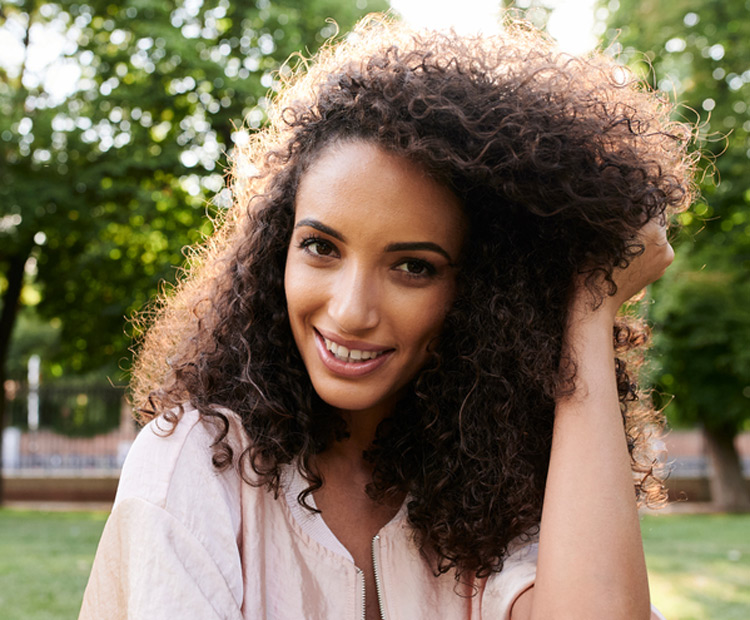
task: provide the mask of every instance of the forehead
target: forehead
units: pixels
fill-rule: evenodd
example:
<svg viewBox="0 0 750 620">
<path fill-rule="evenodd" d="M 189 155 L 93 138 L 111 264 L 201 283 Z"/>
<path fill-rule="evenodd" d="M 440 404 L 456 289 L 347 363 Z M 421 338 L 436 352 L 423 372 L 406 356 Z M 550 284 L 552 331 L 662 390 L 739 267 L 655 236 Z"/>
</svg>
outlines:
<svg viewBox="0 0 750 620">
<path fill-rule="evenodd" d="M 358 141 L 334 144 L 323 149 L 301 178 L 296 199 L 296 221 L 310 217 L 318 219 L 329 226 L 342 227 L 359 236 L 388 235 L 387 242 L 428 240 L 444 243 L 457 253 L 463 238 L 465 224 L 461 203 L 452 191 L 433 179 L 418 165 L 400 156 L 388 152 L 372 143 Z"/>
</svg>

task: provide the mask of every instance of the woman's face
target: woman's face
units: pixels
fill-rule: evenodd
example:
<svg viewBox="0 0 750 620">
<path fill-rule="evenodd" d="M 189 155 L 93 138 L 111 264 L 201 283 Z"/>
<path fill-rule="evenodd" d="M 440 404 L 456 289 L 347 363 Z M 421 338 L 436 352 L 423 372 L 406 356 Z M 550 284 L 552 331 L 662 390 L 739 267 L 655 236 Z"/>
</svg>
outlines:
<svg viewBox="0 0 750 620">
<path fill-rule="evenodd" d="M 300 179 L 295 208 L 295 223 L 286 263 L 285 290 L 292 333 L 316 392 L 327 404 L 344 411 L 376 410 L 387 416 L 403 388 L 426 362 L 429 345 L 438 335 L 454 295 L 456 268 L 466 228 L 459 201 L 451 191 L 431 179 L 416 165 L 365 141 L 341 143 L 326 147 Z"/>
</svg>

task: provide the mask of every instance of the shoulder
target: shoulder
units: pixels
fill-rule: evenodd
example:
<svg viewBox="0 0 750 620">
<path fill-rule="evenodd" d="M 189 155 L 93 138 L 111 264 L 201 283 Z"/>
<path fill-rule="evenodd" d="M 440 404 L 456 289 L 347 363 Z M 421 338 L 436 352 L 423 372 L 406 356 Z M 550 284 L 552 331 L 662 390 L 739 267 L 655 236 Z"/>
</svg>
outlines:
<svg viewBox="0 0 750 620">
<path fill-rule="evenodd" d="M 161 508 L 139 498 L 128 498 L 119 503 L 108 520 L 101 538 L 85 592 L 79 620 L 107 618 L 199 618 L 215 620 L 222 618 L 241 619 L 240 607 L 242 602 L 242 575 L 235 567 L 239 564 L 238 552 L 221 540 L 222 546 L 208 544 L 194 531 Z M 154 575 L 168 575 L 168 579 L 154 579 Z"/>
<path fill-rule="evenodd" d="M 123 466 L 114 507 L 128 498 L 138 498 L 166 509 L 180 495 L 186 493 L 197 497 L 209 487 L 235 485 L 240 479 L 234 467 L 222 472 L 217 471 L 212 462 L 215 429 L 213 425 L 205 421 L 194 407 L 185 404 L 178 422 L 173 425 L 160 418 L 154 419 L 141 430 L 130 450 Z M 230 433 L 228 439 L 237 452 L 242 450 L 243 441 L 237 416 L 229 411 L 224 411 L 230 423 Z"/>
<path fill-rule="evenodd" d="M 105 617 L 103 609 L 129 610 L 132 617 L 239 617 L 243 583 L 239 543 L 242 533 L 243 484 L 235 466 L 219 472 L 212 464 L 214 427 L 203 420 L 194 408 L 185 406 L 179 422 L 173 427 L 156 418 L 141 430 L 125 461 L 114 507 L 100 541 L 84 605 L 89 611 L 81 617 Z M 226 411 L 230 426 L 229 440 L 237 452 L 243 450 L 238 417 Z M 155 587 L 152 580 L 153 572 L 171 575 L 168 588 Z M 229 608 L 237 611 L 227 616 Z"/>
<path fill-rule="evenodd" d="M 255 494 L 263 491 L 244 484 L 236 466 L 217 471 L 212 462 L 215 426 L 204 420 L 195 408 L 185 404 L 178 423 L 172 426 L 156 418 L 142 429 L 126 458 L 111 519 L 129 522 L 126 531 L 160 548 L 163 542 L 189 539 L 206 553 L 222 571 L 229 570 L 227 581 L 237 587 L 238 545 L 242 532 L 243 492 Z M 239 417 L 228 411 L 223 411 L 231 424 L 228 438 L 236 454 L 242 451 L 244 444 Z M 138 520 L 136 514 L 151 515 Z"/>
</svg>

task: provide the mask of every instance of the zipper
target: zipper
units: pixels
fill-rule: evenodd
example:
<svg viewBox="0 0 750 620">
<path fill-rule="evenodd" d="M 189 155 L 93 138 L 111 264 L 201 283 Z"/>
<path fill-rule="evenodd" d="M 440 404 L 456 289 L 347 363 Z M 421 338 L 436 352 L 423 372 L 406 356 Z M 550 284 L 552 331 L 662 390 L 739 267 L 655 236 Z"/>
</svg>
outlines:
<svg viewBox="0 0 750 620">
<path fill-rule="evenodd" d="M 378 605 L 380 613 L 381 620 L 386 620 L 385 614 L 385 610 L 383 602 L 383 590 L 379 570 L 379 565 L 378 561 L 379 557 L 379 544 L 380 537 L 376 534 L 372 540 L 372 558 Z"/>
<path fill-rule="evenodd" d="M 356 568 L 357 575 L 361 583 L 361 619 L 366 620 L 366 594 L 365 587 L 366 589 L 364 572 L 360 569 Z"/>
</svg>

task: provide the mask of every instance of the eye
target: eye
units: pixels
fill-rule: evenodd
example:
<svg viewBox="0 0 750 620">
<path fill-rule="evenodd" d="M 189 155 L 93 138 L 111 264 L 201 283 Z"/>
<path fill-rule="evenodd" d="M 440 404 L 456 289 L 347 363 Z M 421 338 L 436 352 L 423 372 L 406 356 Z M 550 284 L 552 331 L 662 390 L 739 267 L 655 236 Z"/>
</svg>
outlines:
<svg viewBox="0 0 750 620">
<path fill-rule="evenodd" d="M 300 248 L 315 256 L 319 256 L 324 257 L 331 256 L 336 254 L 336 248 L 332 243 L 320 237 L 315 236 L 311 236 L 303 239 L 299 244 Z"/>
<path fill-rule="evenodd" d="M 437 271 L 433 265 L 425 260 L 417 259 L 408 259 L 396 265 L 395 269 L 404 273 L 412 277 L 432 277 Z"/>
</svg>

